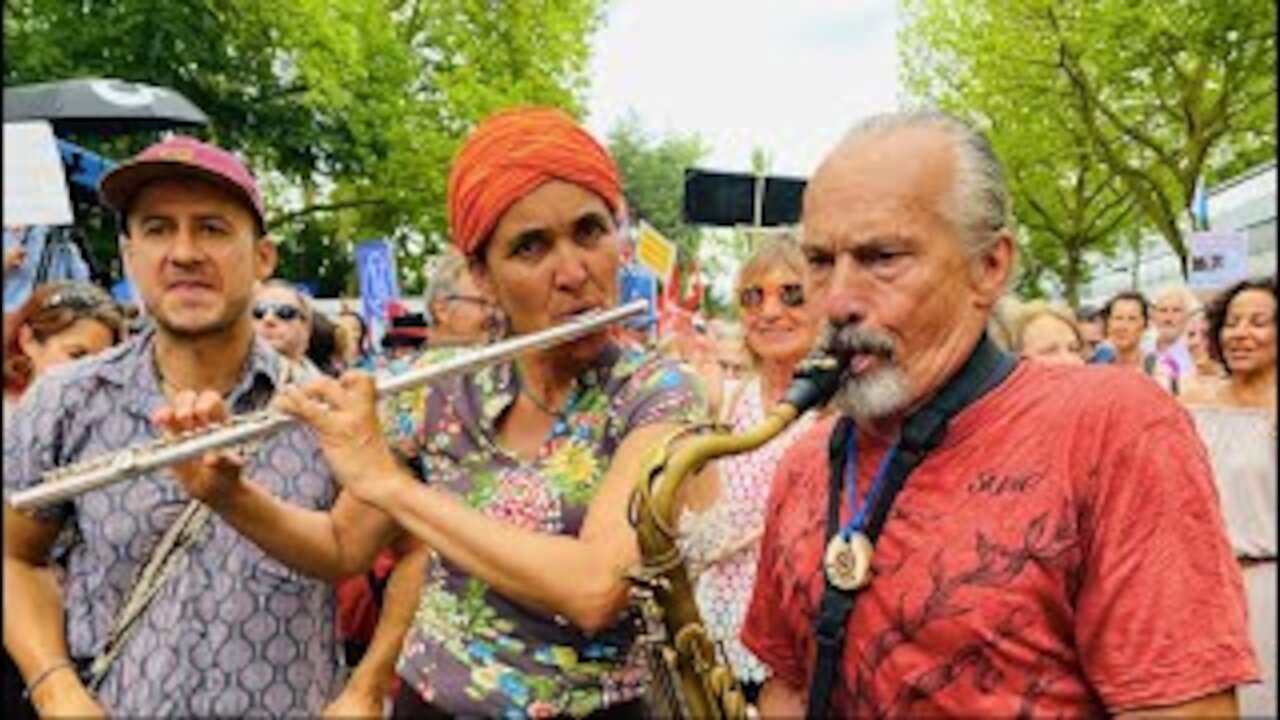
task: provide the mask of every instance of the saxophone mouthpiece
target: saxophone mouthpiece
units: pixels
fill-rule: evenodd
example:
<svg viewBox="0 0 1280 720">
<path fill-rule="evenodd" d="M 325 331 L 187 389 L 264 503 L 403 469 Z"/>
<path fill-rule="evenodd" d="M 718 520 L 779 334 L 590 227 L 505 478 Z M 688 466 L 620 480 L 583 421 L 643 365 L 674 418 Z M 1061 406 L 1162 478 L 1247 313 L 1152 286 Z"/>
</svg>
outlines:
<svg viewBox="0 0 1280 720">
<path fill-rule="evenodd" d="M 839 388 L 848 360 L 824 350 L 818 350 L 807 356 L 798 363 L 793 373 L 793 380 L 782 401 L 791 405 L 801 414 L 814 407 L 825 405 Z"/>
</svg>

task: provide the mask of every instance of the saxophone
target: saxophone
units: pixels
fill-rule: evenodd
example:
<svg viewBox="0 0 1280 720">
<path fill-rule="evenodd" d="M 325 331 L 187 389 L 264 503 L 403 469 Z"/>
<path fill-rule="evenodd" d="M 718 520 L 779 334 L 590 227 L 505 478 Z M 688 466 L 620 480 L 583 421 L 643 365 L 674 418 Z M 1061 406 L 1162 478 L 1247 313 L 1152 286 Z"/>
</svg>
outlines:
<svg viewBox="0 0 1280 720">
<path fill-rule="evenodd" d="M 685 480 L 700 471 L 707 462 L 723 456 L 751 451 L 772 439 L 808 409 L 824 404 L 839 386 L 845 363 L 830 355 L 814 353 L 799 363 L 784 399 L 759 424 L 736 436 L 721 428 L 682 440 L 674 451 L 668 452 L 674 440 L 709 429 L 703 425 L 677 434 L 661 447 L 633 492 L 628 516 L 636 531 L 641 555 L 640 565 L 629 573 L 631 596 L 641 624 L 640 642 L 647 657 L 651 672 L 650 713 L 656 717 L 745 719 L 748 705 L 730 667 L 717 656 L 716 647 L 700 617 L 695 600 L 691 578 L 676 542 L 677 494 Z"/>
</svg>

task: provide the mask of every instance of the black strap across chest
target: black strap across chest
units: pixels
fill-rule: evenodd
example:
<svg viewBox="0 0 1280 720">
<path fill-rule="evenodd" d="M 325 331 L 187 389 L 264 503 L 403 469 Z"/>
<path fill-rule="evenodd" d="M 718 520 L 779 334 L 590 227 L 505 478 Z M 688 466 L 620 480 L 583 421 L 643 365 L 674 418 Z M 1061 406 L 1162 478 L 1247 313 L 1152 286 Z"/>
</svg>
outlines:
<svg viewBox="0 0 1280 720">
<path fill-rule="evenodd" d="M 944 438 L 950 419 L 1009 375 L 1016 363 L 1013 357 L 1002 351 L 984 335 L 959 371 L 928 404 L 906 419 L 901 429 L 897 450 L 887 470 L 884 489 L 869 510 L 864 534 L 874 544 L 878 539 L 893 503 L 909 475 Z M 857 593 L 844 591 L 827 582 L 814 628 L 817 645 L 817 658 L 809 689 L 807 718 L 824 718 L 828 716 L 831 692 L 843 651 L 847 621 Z M 828 543 L 838 531 L 847 445 L 854 430 L 853 419 L 843 416 L 836 424 L 830 437 L 829 450 L 830 479 L 825 538 Z"/>
</svg>

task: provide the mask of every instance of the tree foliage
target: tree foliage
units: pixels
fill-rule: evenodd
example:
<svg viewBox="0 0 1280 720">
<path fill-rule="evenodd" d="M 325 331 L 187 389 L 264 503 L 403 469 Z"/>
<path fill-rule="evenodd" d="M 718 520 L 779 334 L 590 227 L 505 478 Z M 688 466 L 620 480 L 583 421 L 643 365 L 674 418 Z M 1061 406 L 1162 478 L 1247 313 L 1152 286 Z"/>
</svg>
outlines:
<svg viewBox="0 0 1280 720">
<path fill-rule="evenodd" d="M 639 117 L 633 111 L 621 119 L 609 130 L 607 138 L 608 147 L 621 172 L 631 220 L 635 223 L 643 219 L 680 247 L 684 257 L 695 257 L 700 234 L 696 228 L 683 222 L 683 187 L 685 170 L 698 164 L 708 153 L 708 149 L 697 135 L 674 135 L 655 139 L 645 130 Z"/>
<path fill-rule="evenodd" d="M 1157 3 L 1134 3 L 1121 0 L 975 0 L 959 4 L 937 0 L 907 0 L 901 47 L 905 76 L 916 95 L 983 122 L 1011 170 L 1019 220 L 1027 227 L 1065 244 L 1062 273 L 1075 266 L 1071 248 L 1110 251 L 1128 230 L 1127 213 L 1161 234 L 1186 265 L 1190 198 L 1200 177 L 1210 184 L 1275 155 L 1276 80 L 1275 75 L 1276 10 L 1265 0 L 1219 3 L 1179 0 Z M 1053 242 L 1033 243 L 1028 249 L 1036 262 L 1053 267 Z M 1062 278 L 1067 285 L 1086 279 L 1078 271 Z"/>
<path fill-rule="evenodd" d="M 394 239 L 403 278 L 410 289 L 420 286 L 421 259 L 446 240 L 445 191 L 449 161 L 470 126 L 494 109 L 513 104 L 552 104 L 581 115 L 590 38 L 602 18 L 602 0 L 275 0 L 265 3 L 254 0 L 5 0 L 5 86 L 81 76 L 114 77 L 174 87 L 208 113 L 212 125 L 198 133 L 247 156 L 263 181 L 274 233 L 283 240 L 281 276 L 316 279 L 324 295 L 351 291 L 351 244 L 370 238 Z M 127 157 L 156 138 L 132 135 L 119 138 L 72 138 L 110 157 Z"/>
<path fill-rule="evenodd" d="M 644 127 L 640 117 L 633 112 L 620 119 L 608 132 L 608 146 L 622 173 L 631 217 L 634 222 L 645 221 L 679 246 L 680 277 L 683 283 L 689 283 L 696 272 L 706 288 L 702 310 L 712 315 L 730 314 L 733 304 L 732 299 L 718 295 L 713 280 L 731 274 L 747 250 L 750 238 L 737 229 L 710 229 L 686 224 L 683 220 L 684 170 L 700 165 L 711 150 L 697 134 L 654 136 Z M 762 149 L 756 149 L 752 156 L 767 164 L 767 157 Z"/>
</svg>

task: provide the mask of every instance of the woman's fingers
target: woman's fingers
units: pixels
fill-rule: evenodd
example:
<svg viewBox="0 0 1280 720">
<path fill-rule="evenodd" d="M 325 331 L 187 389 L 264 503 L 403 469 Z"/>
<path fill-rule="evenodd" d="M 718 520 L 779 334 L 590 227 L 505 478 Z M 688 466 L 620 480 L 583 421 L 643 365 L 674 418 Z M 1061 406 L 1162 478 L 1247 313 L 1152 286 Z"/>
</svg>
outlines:
<svg viewBox="0 0 1280 720">
<path fill-rule="evenodd" d="M 372 378 L 365 373 L 348 373 L 343 376 L 341 380 L 323 379 L 302 385 L 285 387 L 278 392 L 272 407 L 280 411 L 294 416 L 306 423 L 318 428 L 330 428 L 353 410 L 369 404 L 367 400 L 362 403 L 362 399 L 371 399 L 375 393 L 375 386 Z"/>
</svg>

